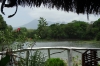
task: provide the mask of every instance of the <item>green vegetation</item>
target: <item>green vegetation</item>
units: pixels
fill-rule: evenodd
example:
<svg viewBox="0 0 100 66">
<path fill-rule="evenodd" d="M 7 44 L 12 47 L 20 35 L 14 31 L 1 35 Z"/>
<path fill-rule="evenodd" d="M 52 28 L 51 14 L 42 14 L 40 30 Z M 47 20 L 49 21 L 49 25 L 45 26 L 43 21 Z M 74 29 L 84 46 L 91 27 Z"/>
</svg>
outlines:
<svg viewBox="0 0 100 66">
<path fill-rule="evenodd" d="M 32 38 L 34 38 L 34 34 L 36 34 L 39 38 L 39 40 L 88 40 L 88 41 L 92 40 L 99 41 L 100 39 L 100 30 L 99 32 L 100 28 L 99 26 L 100 22 L 100 19 L 97 20 L 93 22 L 89 23 L 88 22 L 80 21 L 75 20 L 71 22 L 66 24 L 62 24 L 58 23 L 52 24 L 49 26 L 48 25 L 46 19 L 45 19 L 41 17 L 40 16 L 38 27 L 37 29 L 32 31 L 32 33 L 31 31 L 29 36 L 29 33 L 27 37 Z"/>
<path fill-rule="evenodd" d="M 13 43 L 16 42 L 20 42 L 18 41 L 23 42 L 21 41 L 25 42 L 26 37 L 26 33 L 25 29 L 28 30 L 25 28 L 20 28 L 20 30 L 17 29 L 15 30 L 14 31 L 11 25 L 7 25 L 2 16 L 0 14 L 0 44 L 4 44 L 2 45 L 7 44 L 8 45 Z"/>
<path fill-rule="evenodd" d="M 21 57 L 18 62 L 18 66 L 26 66 L 24 65 L 31 66 L 45 66 L 45 59 L 44 54 L 43 54 L 39 51 L 35 51 L 35 52 L 31 54 L 31 52 L 28 60 L 25 58 L 22 59 Z M 27 62 L 28 62 L 28 63 L 27 64 Z"/>
<path fill-rule="evenodd" d="M 11 25 L 7 25 L 2 16 L 0 14 L 0 37 L 1 35 L 0 40 L 0 44 L 12 44 L 13 42 L 17 42 L 22 41 L 20 42 L 31 41 L 37 41 L 38 38 L 39 41 L 43 40 L 43 41 L 47 40 L 52 41 L 61 40 L 59 41 L 64 40 L 87 40 L 85 41 L 89 40 L 87 41 L 92 40 L 99 41 L 100 39 L 100 26 L 99 28 L 100 23 L 100 19 L 99 19 L 95 21 L 90 23 L 82 21 L 73 20 L 73 21 L 66 24 L 55 23 L 48 26 L 48 24 L 46 20 L 47 19 L 45 19 L 41 17 L 40 18 L 38 21 L 39 21 L 38 28 L 36 29 L 28 29 L 24 27 L 20 27 L 16 29 L 13 30 L 12 26 Z"/>
<path fill-rule="evenodd" d="M 66 63 L 62 60 L 59 58 L 51 58 L 47 60 L 45 66 L 66 66 Z"/>
</svg>

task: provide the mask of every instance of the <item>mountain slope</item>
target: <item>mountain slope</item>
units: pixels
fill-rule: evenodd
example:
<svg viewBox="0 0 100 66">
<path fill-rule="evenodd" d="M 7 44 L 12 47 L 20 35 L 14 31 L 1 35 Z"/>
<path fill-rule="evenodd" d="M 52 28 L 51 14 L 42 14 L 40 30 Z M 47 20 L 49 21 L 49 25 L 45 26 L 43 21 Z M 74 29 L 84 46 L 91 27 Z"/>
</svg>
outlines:
<svg viewBox="0 0 100 66">
<path fill-rule="evenodd" d="M 34 20 L 30 22 L 21 26 L 18 27 L 26 27 L 28 29 L 37 29 L 38 28 L 38 24 L 39 24 L 38 20 Z M 54 22 L 47 21 L 48 25 L 50 25 L 54 23 Z"/>
<path fill-rule="evenodd" d="M 34 20 L 30 22 L 21 26 L 18 27 L 26 27 L 28 29 L 37 29 L 39 22 L 38 24 L 38 20 Z"/>
<path fill-rule="evenodd" d="M 30 22 L 21 26 L 18 27 L 26 27 L 28 29 L 37 29 L 38 28 L 38 24 L 39 24 L 38 20 L 34 20 Z M 47 20 L 48 26 L 52 24 L 56 23 L 58 22 L 54 22 L 48 21 Z M 13 29 L 19 28 L 17 27 L 13 27 Z M 60 23 L 59 21 L 58 23 Z M 63 22 L 62 21 L 62 23 L 63 23 Z"/>
</svg>

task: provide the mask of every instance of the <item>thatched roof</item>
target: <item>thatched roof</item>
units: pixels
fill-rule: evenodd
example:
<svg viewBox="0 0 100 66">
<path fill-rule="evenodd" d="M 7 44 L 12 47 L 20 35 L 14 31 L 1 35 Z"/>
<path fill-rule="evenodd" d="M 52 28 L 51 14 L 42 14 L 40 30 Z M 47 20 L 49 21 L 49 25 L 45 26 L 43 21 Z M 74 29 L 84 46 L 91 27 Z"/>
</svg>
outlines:
<svg viewBox="0 0 100 66">
<path fill-rule="evenodd" d="M 15 1 L 18 5 L 25 7 L 25 6 L 34 7 L 40 7 L 42 3 L 44 6 L 45 6 L 49 8 L 54 8 L 54 7 L 59 10 L 59 9 L 69 12 L 67 11 L 71 11 L 77 13 L 77 14 L 82 13 L 84 14 L 85 12 L 88 16 L 88 14 L 96 14 L 96 15 L 100 14 L 100 0 L 7 0 L 8 4 L 11 3 L 13 3 L 12 5 L 17 6 L 15 5 L 14 5 Z M 11 5 L 9 6 L 10 8 L 11 6 Z"/>
</svg>

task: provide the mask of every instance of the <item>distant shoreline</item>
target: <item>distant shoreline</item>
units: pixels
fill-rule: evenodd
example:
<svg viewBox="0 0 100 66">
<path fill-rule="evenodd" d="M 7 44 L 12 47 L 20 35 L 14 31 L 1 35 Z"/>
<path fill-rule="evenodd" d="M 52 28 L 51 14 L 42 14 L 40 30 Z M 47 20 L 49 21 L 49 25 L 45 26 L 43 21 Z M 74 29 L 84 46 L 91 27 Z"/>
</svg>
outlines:
<svg viewBox="0 0 100 66">
<path fill-rule="evenodd" d="M 87 42 L 100 42 L 100 41 L 92 40 L 85 40 L 73 39 L 60 39 L 62 40 L 56 39 L 40 39 L 36 41 L 41 41 L 45 42 L 50 41 L 55 41 L 53 42 L 58 41 L 74 41 Z"/>
</svg>

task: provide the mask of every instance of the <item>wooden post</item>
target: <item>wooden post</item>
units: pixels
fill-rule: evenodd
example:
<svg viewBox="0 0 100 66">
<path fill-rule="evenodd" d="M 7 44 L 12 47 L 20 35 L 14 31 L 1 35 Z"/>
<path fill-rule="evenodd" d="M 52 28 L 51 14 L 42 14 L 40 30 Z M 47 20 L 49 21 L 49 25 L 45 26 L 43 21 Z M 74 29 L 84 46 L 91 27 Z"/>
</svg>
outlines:
<svg viewBox="0 0 100 66">
<path fill-rule="evenodd" d="M 48 57 L 50 60 L 50 49 L 48 49 Z"/>
<path fill-rule="evenodd" d="M 28 62 L 29 56 L 29 51 L 26 51 L 26 66 L 28 66 Z"/>
<path fill-rule="evenodd" d="M 69 49 L 68 52 L 68 66 L 73 66 L 72 61 L 72 50 Z"/>
</svg>

